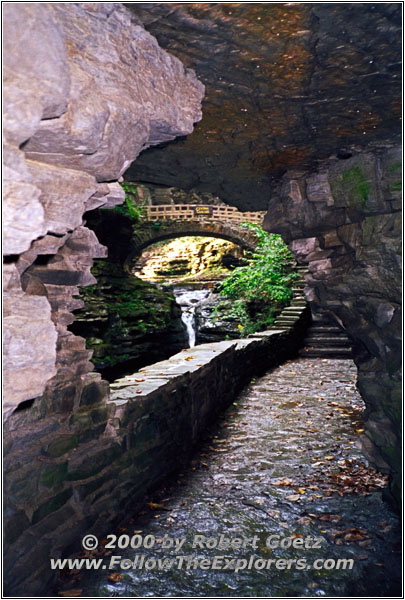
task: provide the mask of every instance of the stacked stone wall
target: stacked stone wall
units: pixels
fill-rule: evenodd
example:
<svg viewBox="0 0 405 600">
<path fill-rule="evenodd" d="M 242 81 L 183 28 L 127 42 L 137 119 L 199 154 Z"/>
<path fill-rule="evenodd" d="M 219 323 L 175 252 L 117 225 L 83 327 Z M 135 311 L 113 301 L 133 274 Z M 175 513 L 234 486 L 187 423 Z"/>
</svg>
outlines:
<svg viewBox="0 0 405 600">
<path fill-rule="evenodd" d="M 86 377 L 77 402 L 73 402 L 73 395 L 77 396 L 77 388 L 64 389 L 54 395 L 54 410 L 41 411 L 40 405 L 16 412 L 9 418 L 5 435 L 5 586 L 8 595 L 41 595 L 53 582 L 57 574 L 50 570 L 49 559 L 81 553 L 80 541 L 85 534 L 105 535 L 116 521 L 136 512 L 142 506 L 147 494 L 188 461 L 192 450 L 208 423 L 213 421 L 252 377 L 296 355 L 310 317 L 307 309 L 303 309 L 292 325 L 283 330 L 272 330 L 255 334 L 251 338 L 207 344 L 183 351 L 167 360 L 145 368 L 112 384 L 111 395 L 108 399 L 108 383 Z"/>
</svg>

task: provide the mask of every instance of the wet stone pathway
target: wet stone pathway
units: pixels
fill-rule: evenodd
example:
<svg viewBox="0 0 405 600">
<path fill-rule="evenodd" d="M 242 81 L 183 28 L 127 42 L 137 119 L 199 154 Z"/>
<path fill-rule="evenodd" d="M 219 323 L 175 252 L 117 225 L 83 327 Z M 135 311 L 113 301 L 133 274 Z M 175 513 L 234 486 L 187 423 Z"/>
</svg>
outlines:
<svg viewBox="0 0 405 600">
<path fill-rule="evenodd" d="M 115 532 L 117 536 L 135 536 L 134 545 L 148 536 L 153 543 L 151 548 L 102 549 L 90 555 L 103 558 L 107 569 L 69 574 L 60 589 L 79 588 L 82 596 L 101 597 L 219 597 L 317 597 L 321 596 L 376 597 L 399 596 L 401 559 L 398 520 L 381 498 L 386 479 L 368 466 L 359 448 L 363 403 L 355 388 L 356 370 L 351 360 L 298 359 L 289 362 L 251 383 L 224 414 L 220 422 L 210 430 L 192 460 L 189 469 L 176 477 L 176 481 L 152 497 L 142 514 L 124 524 Z M 110 559 L 115 555 L 126 561 L 110 570 Z M 164 558 L 175 560 L 159 570 L 157 561 Z M 177 550 L 168 547 L 175 537 L 183 545 Z M 222 546 L 217 547 L 222 533 Z"/>
</svg>

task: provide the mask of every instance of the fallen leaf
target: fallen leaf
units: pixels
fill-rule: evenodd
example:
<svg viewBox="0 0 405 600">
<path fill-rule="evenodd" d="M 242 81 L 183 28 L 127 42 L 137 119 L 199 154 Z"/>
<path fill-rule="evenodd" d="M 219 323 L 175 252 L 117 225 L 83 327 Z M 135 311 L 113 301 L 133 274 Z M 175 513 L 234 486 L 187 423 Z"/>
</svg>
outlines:
<svg viewBox="0 0 405 600">
<path fill-rule="evenodd" d="M 277 482 L 273 482 L 273 485 L 278 486 L 291 486 L 295 485 L 293 481 L 291 479 L 287 478 L 283 478 Z"/>
<path fill-rule="evenodd" d="M 297 521 L 298 524 L 303 525 L 308 525 L 313 524 L 313 520 L 308 517 L 300 517 Z"/>
<path fill-rule="evenodd" d="M 361 535 L 356 533 L 349 533 L 344 536 L 344 540 L 348 542 L 350 542 L 364 540 L 364 536 Z"/>
<path fill-rule="evenodd" d="M 323 521 L 338 522 L 340 521 L 342 517 L 338 515 L 332 514 L 328 514 L 326 513 L 319 516 L 318 517 L 319 520 Z"/>
<path fill-rule="evenodd" d="M 115 582 L 119 582 L 122 578 L 124 576 L 120 573 L 114 572 L 116 573 L 112 573 L 108 576 L 108 580 L 115 583 Z"/>
<path fill-rule="evenodd" d="M 286 496 L 286 499 L 292 502 L 295 502 L 299 500 L 300 499 L 300 495 L 298 494 L 294 494 L 292 495 Z"/>
</svg>

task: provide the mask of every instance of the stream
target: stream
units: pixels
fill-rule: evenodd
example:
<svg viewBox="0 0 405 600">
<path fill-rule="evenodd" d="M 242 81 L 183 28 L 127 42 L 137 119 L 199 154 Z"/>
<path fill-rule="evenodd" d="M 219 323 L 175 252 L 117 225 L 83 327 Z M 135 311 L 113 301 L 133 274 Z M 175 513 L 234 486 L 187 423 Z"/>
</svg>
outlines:
<svg viewBox="0 0 405 600">
<path fill-rule="evenodd" d="M 106 540 L 90 556 L 104 559 L 103 569 L 68 573 L 62 588 L 80 590 L 76 595 L 95 597 L 388 597 L 401 594 L 400 530 L 397 517 L 381 497 L 387 479 L 369 467 L 360 449 L 363 403 L 355 387 L 356 369 L 352 360 L 298 359 L 287 362 L 250 383 L 210 430 L 190 461 L 189 468 L 176 476 L 147 502 L 143 511 L 113 530 L 118 541 L 112 549 L 105 548 Z"/>
</svg>

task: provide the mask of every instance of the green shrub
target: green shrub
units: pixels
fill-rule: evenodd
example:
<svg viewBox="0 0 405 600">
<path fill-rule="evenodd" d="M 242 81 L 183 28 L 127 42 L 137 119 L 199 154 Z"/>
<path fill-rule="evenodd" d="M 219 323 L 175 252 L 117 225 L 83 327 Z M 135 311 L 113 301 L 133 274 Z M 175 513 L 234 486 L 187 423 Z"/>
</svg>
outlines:
<svg viewBox="0 0 405 600">
<path fill-rule="evenodd" d="M 142 219 L 145 213 L 145 201 L 139 203 L 138 195 L 136 185 L 125 181 L 120 183 L 121 187 L 123 188 L 126 193 L 125 197 L 125 201 L 123 205 L 119 206 L 115 206 L 113 210 L 118 213 L 126 216 L 130 218 L 135 223 L 139 223 Z"/>
<path fill-rule="evenodd" d="M 258 225 L 247 223 L 242 226 L 253 230 L 259 242 L 256 251 L 252 254 L 248 264 L 237 268 L 219 285 L 219 293 L 226 298 L 235 300 L 229 309 L 220 304 L 214 315 L 238 320 L 241 334 L 246 335 L 265 328 L 271 325 L 282 308 L 290 303 L 292 296 L 292 285 L 299 275 L 294 270 L 294 264 L 292 254 L 282 239 L 280 235 L 267 233 Z"/>
</svg>

